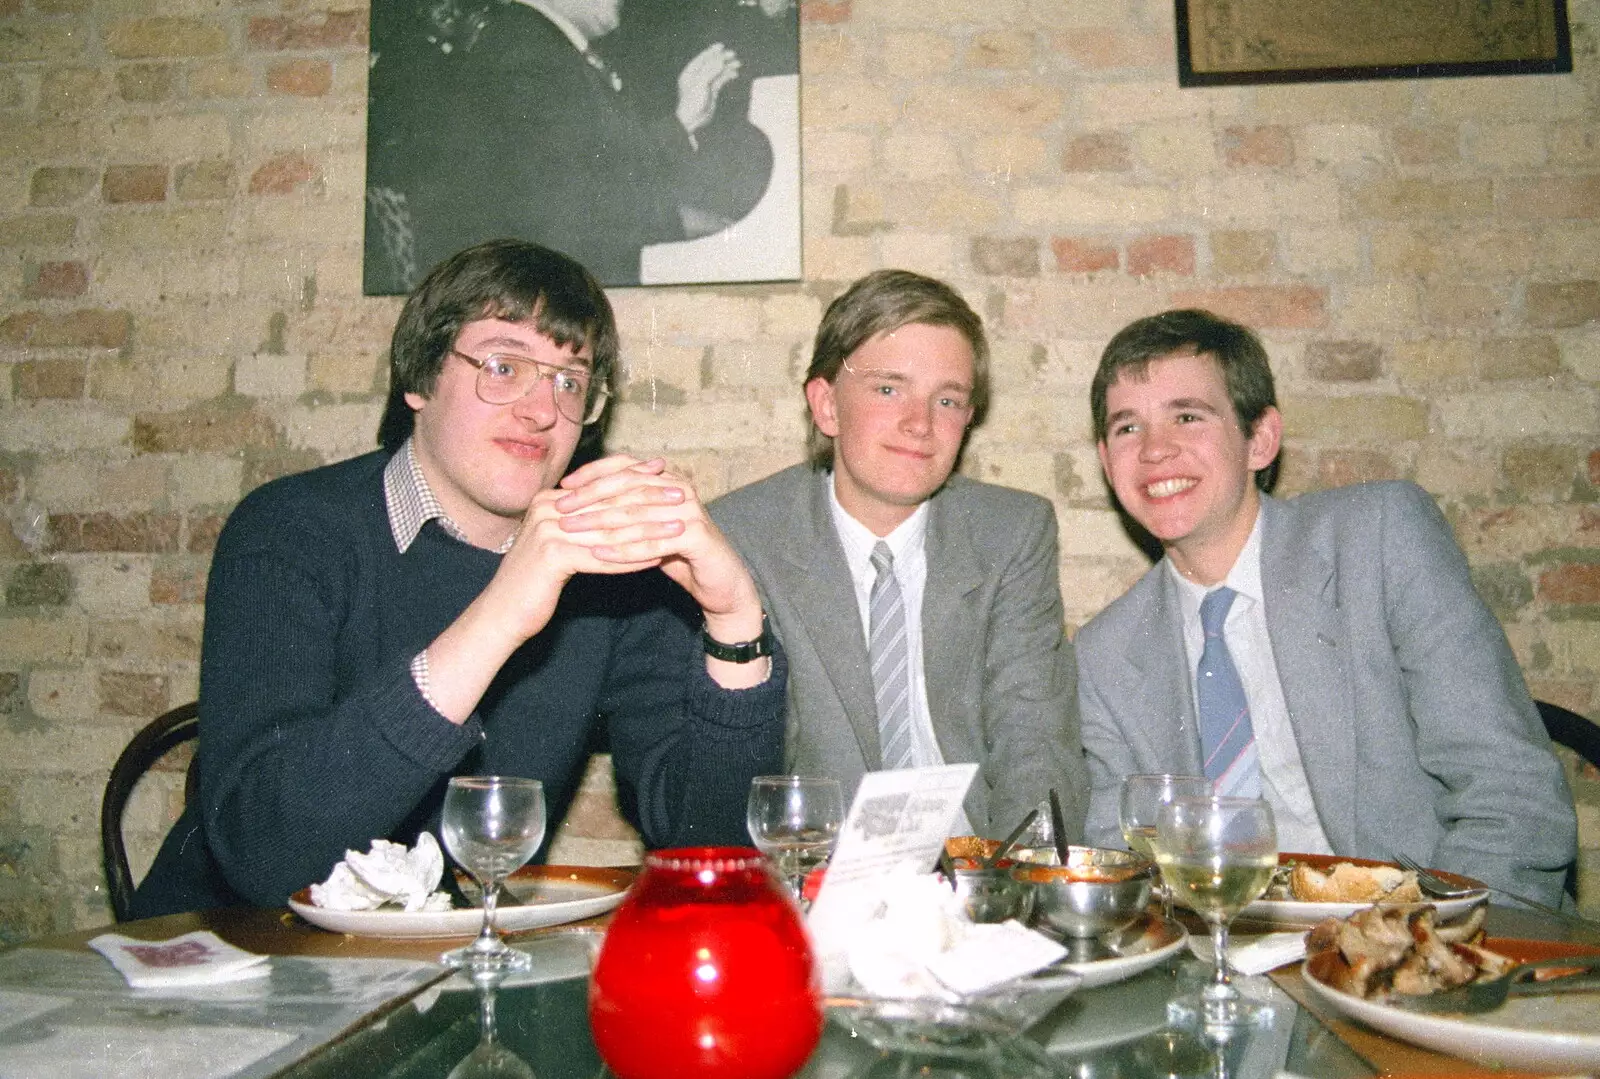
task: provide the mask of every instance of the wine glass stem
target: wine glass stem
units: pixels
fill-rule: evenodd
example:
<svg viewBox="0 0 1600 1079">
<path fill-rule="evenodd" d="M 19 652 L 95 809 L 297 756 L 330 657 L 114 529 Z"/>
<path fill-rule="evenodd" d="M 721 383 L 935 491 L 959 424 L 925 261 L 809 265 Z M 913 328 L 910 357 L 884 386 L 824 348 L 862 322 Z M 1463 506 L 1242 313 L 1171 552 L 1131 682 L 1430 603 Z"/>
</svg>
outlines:
<svg viewBox="0 0 1600 1079">
<path fill-rule="evenodd" d="M 1224 998 L 1232 995 L 1232 988 L 1229 982 L 1227 970 L 1227 952 L 1229 944 L 1229 924 L 1227 919 L 1211 919 L 1211 933 L 1215 957 L 1214 980 L 1213 978 L 1214 993 L 1217 997 Z"/>
<path fill-rule="evenodd" d="M 495 917 L 498 895 L 498 880 L 492 876 L 481 882 L 483 893 L 483 906 L 484 916 L 481 931 L 473 947 L 477 952 L 495 952 L 500 950 L 501 945 L 496 928 Z"/>
<path fill-rule="evenodd" d="M 803 875 L 800 870 L 799 856 L 789 852 L 784 852 L 779 854 L 778 865 L 780 874 L 790 889 L 792 893 L 797 899 L 801 896 L 803 888 Z"/>
<path fill-rule="evenodd" d="M 480 1017 L 481 1039 L 482 1044 L 488 1045 L 494 1042 L 496 1033 L 495 1006 L 495 988 L 493 984 L 485 984 L 482 989 L 480 995 Z"/>
</svg>

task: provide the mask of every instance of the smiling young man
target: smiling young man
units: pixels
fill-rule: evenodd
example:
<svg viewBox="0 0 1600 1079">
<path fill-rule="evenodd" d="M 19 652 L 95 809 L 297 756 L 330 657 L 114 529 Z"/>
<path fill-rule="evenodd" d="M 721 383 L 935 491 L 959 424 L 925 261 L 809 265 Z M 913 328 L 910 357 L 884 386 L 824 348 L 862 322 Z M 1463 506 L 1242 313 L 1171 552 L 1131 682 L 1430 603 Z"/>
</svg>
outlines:
<svg viewBox="0 0 1600 1079">
<path fill-rule="evenodd" d="M 812 422 L 809 461 L 713 501 L 709 512 L 748 562 L 791 664 L 786 765 L 792 772 L 840 778 L 848 800 L 865 771 L 974 761 L 982 767 L 966 799 L 964 828 L 1003 836 L 1055 786 L 1063 796 L 1073 841 L 1077 841 L 1088 790 L 1077 724 L 1071 647 L 1063 635 L 1053 507 L 1040 497 L 952 475 L 969 430 L 982 420 L 989 400 L 988 349 L 980 318 L 944 283 L 906 271 L 883 270 L 859 280 L 830 304 L 819 327 L 804 388 Z"/>
<path fill-rule="evenodd" d="M 347 849 L 365 850 L 375 837 L 411 842 L 422 829 L 436 830 L 444 786 L 453 774 L 496 773 L 541 779 L 552 823 L 561 821 L 576 792 L 598 724 L 604 722 L 617 776 L 647 843 L 658 846 L 745 842 L 744 813 L 750 779 L 780 767 L 785 663 L 766 629 L 756 585 L 731 546 L 709 521 L 690 483 L 658 461 L 610 455 L 564 475 L 576 449 L 603 413 L 618 345 L 611 308 L 595 280 L 572 259 L 530 243 L 495 241 L 460 252 L 437 267 L 404 305 L 391 346 L 391 406 L 383 451 L 268 483 L 242 501 L 219 537 L 208 584 L 200 686 L 200 796 L 174 828 L 134 901 L 139 916 L 237 903 L 279 907 L 296 890 L 326 877 Z"/>
<path fill-rule="evenodd" d="M 1091 387 L 1091 408 L 1103 469 L 1121 507 L 1160 542 L 1166 557 L 1076 635 L 1083 732 L 1093 784 L 1088 830 L 1091 842 L 1115 844 L 1120 783 L 1130 773 L 1174 772 L 1209 775 L 1220 792 L 1267 798 L 1276 816 L 1280 850 L 1388 859 L 1401 854 L 1551 903 L 1560 901 L 1565 870 L 1575 856 L 1575 820 L 1569 792 L 1502 629 L 1474 591 L 1465 559 L 1430 495 L 1412 483 L 1365 483 L 1277 501 L 1264 493 L 1276 469 L 1283 429 L 1267 355 L 1253 332 L 1203 311 L 1180 310 L 1138 320 L 1107 345 Z"/>
</svg>

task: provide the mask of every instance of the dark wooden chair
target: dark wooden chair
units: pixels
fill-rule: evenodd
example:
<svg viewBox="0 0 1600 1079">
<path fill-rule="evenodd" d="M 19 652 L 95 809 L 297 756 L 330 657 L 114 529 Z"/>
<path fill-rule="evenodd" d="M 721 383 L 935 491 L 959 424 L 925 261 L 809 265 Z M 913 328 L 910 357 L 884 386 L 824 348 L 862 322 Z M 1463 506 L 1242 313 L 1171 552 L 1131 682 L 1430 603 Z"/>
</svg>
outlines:
<svg viewBox="0 0 1600 1079">
<path fill-rule="evenodd" d="M 1551 741 L 1572 750 L 1591 766 L 1600 767 L 1600 727 L 1579 714 L 1549 702 L 1536 700 L 1535 703 Z M 1577 868 L 1575 864 L 1568 869 L 1565 890 L 1576 899 L 1577 895 Z"/>
<path fill-rule="evenodd" d="M 105 788 L 101 809 L 101 835 L 104 872 L 115 919 L 120 922 L 128 919 L 134 888 L 122 831 L 123 818 L 127 803 L 140 778 L 159 760 L 177 746 L 198 736 L 198 702 L 190 702 L 173 709 L 153 720 L 132 739 L 119 756 L 112 769 Z M 185 802 L 192 802 L 196 798 L 199 772 L 191 760 L 185 780 Z"/>
<path fill-rule="evenodd" d="M 1543 701 L 1535 701 L 1536 705 L 1549 736 L 1553 742 L 1571 749 L 1592 766 L 1600 767 L 1600 726 L 1579 714 L 1557 705 Z"/>
</svg>

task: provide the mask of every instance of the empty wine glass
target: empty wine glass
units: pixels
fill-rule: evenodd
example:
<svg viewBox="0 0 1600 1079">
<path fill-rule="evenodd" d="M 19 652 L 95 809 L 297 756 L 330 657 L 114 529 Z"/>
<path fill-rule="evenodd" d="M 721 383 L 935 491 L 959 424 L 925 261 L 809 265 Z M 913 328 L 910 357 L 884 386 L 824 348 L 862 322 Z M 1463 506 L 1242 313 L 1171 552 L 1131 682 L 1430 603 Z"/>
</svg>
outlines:
<svg viewBox="0 0 1600 1079">
<path fill-rule="evenodd" d="M 469 945 L 443 954 L 440 961 L 448 966 L 495 970 L 522 970 L 531 964 L 530 956 L 505 944 L 494 921 L 500 882 L 530 859 L 543 841 L 546 822 L 542 783 L 532 779 L 498 776 L 457 776 L 449 780 L 443 804 L 440 827 L 445 846 L 457 863 L 470 872 L 482 889 L 484 917 L 480 935 Z"/>
<path fill-rule="evenodd" d="M 836 779 L 786 775 L 757 777 L 753 779 L 747 805 L 747 829 L 755 846 L 774 863 L 780 874 L 797 898 L 801 897 L 805 876 L 814 868 L 826 862 L 836 841 L 844 816 L 842 790 Z"/>
<path fill-rule="evenodd" d="M 1180 796 L 1207 796 L 1213 792 L 1213 783 L 1204 776 L 1161 773 L 1130 775 L 1123 780 L 1120 797 L 1119 820 L 1122 834 L 1129 848 L 1147 858 L 1154 858 L 1153 846 L 1159 814 L 1162 807 Z M 1160 889 L 1164 917 L 1170 921 L 1172 915 L 1172 892 L 1163 882 Z"/>
<path fill-rule="evenodd" d="M 1215 957 L 1213 979 L 1202 991 L 1175 999 L 1168 1005 L 1169 1021 L 1223 1031 L 1272 1018 L 1271 1008 L 1243 997 L 1229 981 L 1227 967 L 1229 924 L 1236 914 L 1265 891 L 1277 864 L 1277 842 L 1272 812 L 1265 800 L 1214 796 L 1176 797 L 1160 811 L 1154 850 L 1164 880 L 1179 901 L 1190 907 L 1208 923 Z"/>
<path fill-rule="evenodd" d="M 505 970 L 489 968 L 469 968 L 471 979 L 478 991 L 480 1010 L 480 1038 L 473 1050 L 450 1071 L 446 1079 L 536 1079 L 535 1073 L 527 1063 L 497 1040 L 495 1014 L 495 992 L 507 974 Z"/>
</svg>

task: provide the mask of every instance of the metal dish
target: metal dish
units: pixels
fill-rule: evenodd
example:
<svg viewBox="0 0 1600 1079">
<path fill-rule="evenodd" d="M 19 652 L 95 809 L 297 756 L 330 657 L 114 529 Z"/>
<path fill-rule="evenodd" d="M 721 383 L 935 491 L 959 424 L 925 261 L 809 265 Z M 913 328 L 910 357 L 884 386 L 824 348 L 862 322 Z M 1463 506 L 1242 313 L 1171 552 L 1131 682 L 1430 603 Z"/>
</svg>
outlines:
<svg viewBox="0 0 1600 1079">
<path fill-rule="evenodd" d="M 1143 914 L 1150 900 L 1155 874 L 1154 863 L 1132 852 L 1105 848 L 1070 847 L 1068 866 L 1015 866 L 1011 873 L 1031 886 L 1033 893 L 1033 919 L 1037 926 L 1074 939 L 1097 937 L 1126 928 Z"/>
</svg>

